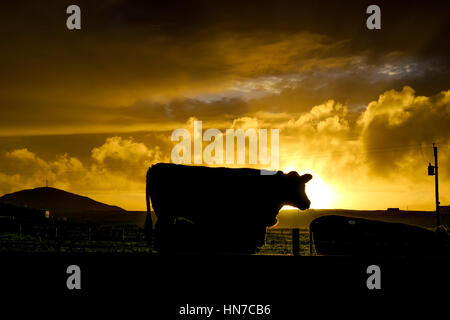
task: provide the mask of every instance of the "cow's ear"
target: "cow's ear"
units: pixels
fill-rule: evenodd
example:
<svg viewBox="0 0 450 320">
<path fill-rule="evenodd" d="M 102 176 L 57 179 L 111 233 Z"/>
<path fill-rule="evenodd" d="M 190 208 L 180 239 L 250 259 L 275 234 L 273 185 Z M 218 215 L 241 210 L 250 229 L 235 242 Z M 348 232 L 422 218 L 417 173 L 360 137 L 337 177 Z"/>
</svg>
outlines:
<svg viewBox="0 0 450 320">
<path fill-rule="evenodd" d="M 293 177 L 299 177 L 299 176 L 298 172 L 294 171 L 292 171 L 287 174 L 287 176 L 292 178 Z"/>
<path fill-rule="evenodd" d="M 312 179 L 312 175 L 310 174 L 305 174 L 300 177 L 302 181 L 302 182 L 306 183 Z"/>
</svg>

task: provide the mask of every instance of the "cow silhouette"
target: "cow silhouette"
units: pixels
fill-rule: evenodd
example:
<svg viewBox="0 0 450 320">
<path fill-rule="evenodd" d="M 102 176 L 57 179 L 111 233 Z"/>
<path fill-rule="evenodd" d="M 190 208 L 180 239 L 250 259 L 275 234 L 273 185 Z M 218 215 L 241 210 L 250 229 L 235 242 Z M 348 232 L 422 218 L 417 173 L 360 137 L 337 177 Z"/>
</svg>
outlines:
<svg viewBox="0 0 450 320">
<path fill-rule="evenodd" d="M 450 256 L 450 236 L 444 231 L 435 232 L 418 226 L 409 225 L 401 223 L 394 223 L 358 218 L 332 215 L 317 218 L 311 222 L 310 227 L 311 237 L 313 241 L 316 253 L 323 255 L 375 256 Z"/>
<path fill-rule="evenodd" d="M 279 171 L 272 175 L 262 175 L 260 170 L 244 168 L 218 168 L 158 163 L 149 168 L 147 175 L 147 191 L 146 195 L 147 207 L 146 232 L 148 239 L 151 239 L 152 225 L 150 210 L 150 201 L 157 218 L 155 229 L 155 246 L 159 252 L 196 252 L 219 253 L 254 253 L 258 247 L 264 244 L 267 227 L 275 225 L 277 221 L 277 214 L 283 205 L 291 205 L 302 210 L 309 209 L 310 201 L 305 193 L 305 183 L 313 178 L 310 174 L 299 175 L 295 170 L 287 174 Z"/>
</svg>

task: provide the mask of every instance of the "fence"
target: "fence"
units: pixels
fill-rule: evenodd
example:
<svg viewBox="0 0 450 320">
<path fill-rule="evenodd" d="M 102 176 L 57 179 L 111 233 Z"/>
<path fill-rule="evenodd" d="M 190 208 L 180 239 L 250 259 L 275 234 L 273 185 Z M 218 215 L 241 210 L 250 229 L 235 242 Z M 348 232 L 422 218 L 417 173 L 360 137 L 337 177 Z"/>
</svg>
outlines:
<svg viewBox="0 0 450 320">
<path fill-rule="evenodd" d="M 59 251 L 126 252 L 155 252 L 154 248 L 148 245 L 143 228 L 133 225 L 100 225 L 78 224 L 67 222 L 44 221 L 39 222 L 22 220 L 0 219 L 0 251 Z M 276 229 L 267 230 L 265 245 L 260 248 L 256 254 L 263 255 L 310 255 L 309 233 L 307 229 Z"/>
</svg>

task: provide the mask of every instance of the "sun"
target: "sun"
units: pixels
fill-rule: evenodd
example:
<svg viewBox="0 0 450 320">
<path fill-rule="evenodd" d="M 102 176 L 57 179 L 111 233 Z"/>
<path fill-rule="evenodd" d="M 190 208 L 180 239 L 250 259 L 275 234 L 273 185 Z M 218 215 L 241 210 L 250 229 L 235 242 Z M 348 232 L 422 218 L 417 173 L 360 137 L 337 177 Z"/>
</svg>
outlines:
<svg viewBox="0 0 450 320">
<path fill-rule="evenodd" d="M 311 208 L 316 209 L 327 209 L 332 208 L 334 201 L 335 196 L 332 190 L 319 176 L 312 173 L 313 179 L 306 184 L 305 190 L 307 195 L 311 202 Z"/>
<path fill-rule="evenodd" d="M 315 173 L 311 170 L 308 170 L 300 172 L 293 167 L 287 167 L 282 171 L 285 173 L 292 171 L 297 171 L 301 175 L 307 173 L 312 173 L 313 179 L 306 183 L 305 187 L 305 191 L 307 195 L 311 202 L 310 208 L 315 209 L 329 209 L 333 206 L 335 198 L 335 194 L 331 187 L 322 179 Z M 284 209 L 290 209 L 291 207 L 285 205 Z"/>
</svg>

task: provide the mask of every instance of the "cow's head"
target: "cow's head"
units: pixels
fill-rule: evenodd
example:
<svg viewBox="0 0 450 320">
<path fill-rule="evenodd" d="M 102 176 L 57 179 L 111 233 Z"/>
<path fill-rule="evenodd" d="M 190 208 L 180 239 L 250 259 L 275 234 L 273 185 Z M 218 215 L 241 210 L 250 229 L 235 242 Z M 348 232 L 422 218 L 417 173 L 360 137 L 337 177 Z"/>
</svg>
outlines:
<svg viewBox="0 0 450 320">
<path fill-rule="evenodd" d="M 285 182 L 284 185 L 284 194 L 285 204 L 293 206 L 298 208 L 302 210 L 307 210 L 310 206 L 310 201 L 307 196 L 305 192 L 305 184 L 312 179 L 312 174 L 305 174 L 301 176 L 295 171 L 292 171 L 287 174 L 285 174 L 283 178 Z"/>
</svg>

